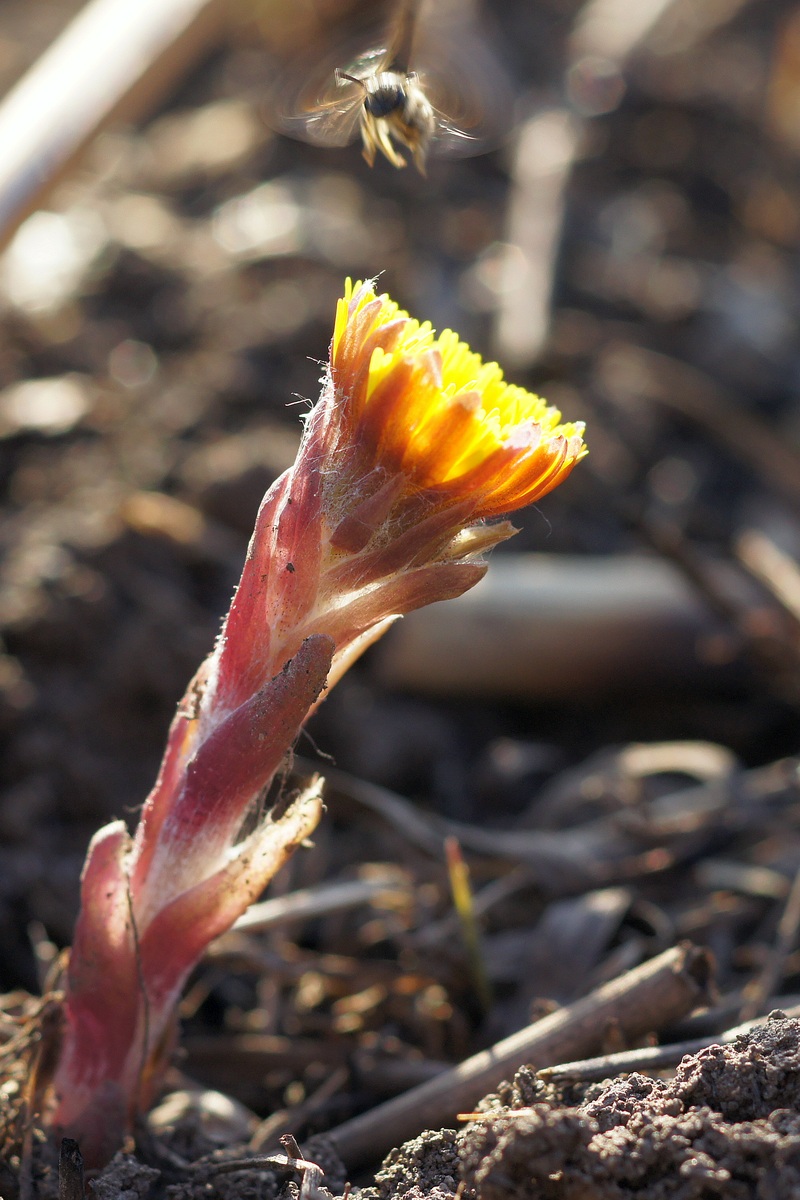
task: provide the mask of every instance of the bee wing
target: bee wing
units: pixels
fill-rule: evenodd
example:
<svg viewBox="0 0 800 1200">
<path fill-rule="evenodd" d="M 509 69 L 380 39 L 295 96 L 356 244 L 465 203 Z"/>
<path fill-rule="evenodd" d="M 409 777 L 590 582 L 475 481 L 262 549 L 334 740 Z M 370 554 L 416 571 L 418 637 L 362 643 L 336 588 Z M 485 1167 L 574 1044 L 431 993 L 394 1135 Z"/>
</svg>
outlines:
<svg viewBox="0 0 800 1200">
<path fill-rule="evenodd" d="M 494 139 L 478 134 L 468 132 L 449 121 L 443 114 L 436 110 L 436 129 L 429 150 L 430 155 L 437 158 L 448 157 L 470 157 L 479 155 L 492 147 Z"/>
<path fill-rule="evenodd" d="M 318 47 L 312 46 L 289 62 L 285 62 L 275 70 L 267 95 L 267 119 L 274 128 L 290 136 L 319 145 L 344 146 L 353 141 L 357 135 L 364 97 L 363 89 L 357 84 L 342 78 L 340 72 L 359 80 L 368 78 L 384 68 L 390 52 L 385 45 L 375 45 L 364 52 L 364 39 L 356 34 L 336 40 L 320 58 Z"/>
<path fill-rule="evenodd" d="M 278 130 L 292 137 L 319 145 L 344 146 L 353 141 L 357 134 L 363 102 L 363 89 L 357 84 L 337 77 L 336 70 L 341 64 L 340 60 L 331 60 L 308 74 L 302 64 L 297 64 L 277 78 L 268 100 L 268 115 L 270 124 Z M 345 68 L 355 78 L 362 78 Z"/>
<path fill-rule="evenodd" d="M 425 46 L 418 74 L 420 85 L 434 108 L 438 120 L 430 153 L 439 156 L 472 156 L 494 148 L 509 136 L 513 123 L 513 96 L 507 74 L 486 44 L 475 35 L 462 32 L 458 39 L 438 45 L 432 35 Z"/>
<path fill-rule="evenodd" d="M 346 109 L 332 107 L 319 109 L 310 114 L 303 120 L 295 118 L 293 122 L 288 122 L 283 131 L 292 136 L 319 146 L 342 147 L 349 145 L 357 137 L 362 109 L 360 94 Z"/>
</svg>

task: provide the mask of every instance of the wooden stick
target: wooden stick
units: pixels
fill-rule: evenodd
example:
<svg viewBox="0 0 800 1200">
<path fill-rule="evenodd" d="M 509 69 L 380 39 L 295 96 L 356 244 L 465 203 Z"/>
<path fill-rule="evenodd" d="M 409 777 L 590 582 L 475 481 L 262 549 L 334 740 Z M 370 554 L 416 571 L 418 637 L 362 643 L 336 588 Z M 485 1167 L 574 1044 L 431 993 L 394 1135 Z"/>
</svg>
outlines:
<svg viewBox="0 0 800 1200">
<path fill-rule="evenodd" d="M 672 565 L 640 554 L 597 558 L 524 554 L 496 558 L 485 580 L 447 607 L 433 605 L 414 613 L 394 627 L 375 654 L 379 678 L 389 686 L 436 694 L 516 697 L 536 701 L 591 700 L 620 692 L 662 692 L 670 687 L 718 687 L 735 676 L 737 664 L 704 662 L 697 648 L 707 640 L 716 641 L 726 628 Z M 738 610 L 753 607 L 759 590 L 726 564 L 707 564 L 713 582 Z"/>
<path fill-rule="evenodd" d="M 133 120 L 152 107 L 174 81 L 220 33 L 226 9 L 225 0 L 92 0 L 1 102 L 0 111 L 0 248 L 6 244 L 25 217 L 39 205 L 53 185 L 102 126 L 113 118 Z"/>
<path fill-rule="evenodd" d="M 695 1054 L 712 1045 L 730 1044 L 763 1022 L 767 1018 L 761 1017 L 748 1020 L 722 1033 L 687 1040 L 662 1046 L 640 1048 L 545 1068 L 536 1074 L 545 1081 L 593 1082 L 611 1078 L 623 1073 L 646 1071 L 657 1071 L 677 1065 L 685 1055 Z M 783 1010 L 785 1016 L 794 1019 L 800 1017 L 800 1005 Z"/>
<path fill-rule="evenodd" d="M 59 1200 L 84 1200 L 84 1168 L 83 1161 L 79 1146 L 75 1140 L 66 1137 L 61 1140 L 58 1171 L 58 1179 L 59 1183 L 58 1192 Z"/>
<path fill-rule="evenodd" d="M 326 1134 L 349 1169 L 380 1159 L 386 1152 L 427 1128 L 439 1128 L 454 1120 L 458 1112 L 471 1110 L 485 1094 L 527 1062 L 540 1067 L 587 1056 L 599 1047 L 612 1026 L 625 1040 L 633 1040 L 679 1018 L 707 999 L 712 965 L 708 951 L 683 943 L 594 991 L 588 996 L 540 1020 L 424 1084 L 353 1119 Z"/>
<path fill-rule="evenodd" d="M 761 531 L 750 529 L 741 534 L 737 539 L 736 548 L 737 557 L 763 584 L 779 602 L 792 619 L 795 626 L 800 625 L 800 565 L 773 542 L 771 538 Z M 800 474 L 800 462 L 798 462 L 798 471 Z"/>
<path fill-rule="evenodd" d="M 382 877 L 340 881 L 297 891 L 252 905 L 235 923 L 232 928 L 234 932 L 260 932 L 281 928 L 286 925 L 325 916 L 374 901 L 378 896 L 390 894 L 396 897 L 400 894 L 409 895 L 409 887 L 403 885 L 396 874 Z"/>
</svg>

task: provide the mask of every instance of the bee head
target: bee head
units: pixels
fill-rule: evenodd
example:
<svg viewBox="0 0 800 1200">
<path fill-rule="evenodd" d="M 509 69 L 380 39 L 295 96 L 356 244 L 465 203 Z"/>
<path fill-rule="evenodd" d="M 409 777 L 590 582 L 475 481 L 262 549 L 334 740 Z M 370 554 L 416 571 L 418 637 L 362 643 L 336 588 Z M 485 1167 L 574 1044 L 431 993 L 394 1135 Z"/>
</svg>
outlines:
<svg viewBox="0 0 800 1200">
<path fill-rule="evenodd" d="M 393 113 L 403 110 L 407 98 L 406 91 L 401 82 L 396 76 L 377 76 L 375 88 L 365 88 L 364 107 L 369 114 L 377 119 L 389 116 Z"/>
</svg>

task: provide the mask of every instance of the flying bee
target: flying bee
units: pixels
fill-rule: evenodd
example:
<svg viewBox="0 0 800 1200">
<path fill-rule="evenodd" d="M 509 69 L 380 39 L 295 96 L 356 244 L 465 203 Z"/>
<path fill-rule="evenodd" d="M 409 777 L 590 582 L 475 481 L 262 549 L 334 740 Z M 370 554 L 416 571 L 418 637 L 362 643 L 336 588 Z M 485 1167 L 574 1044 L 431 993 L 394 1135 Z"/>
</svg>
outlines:
<svg viewBox="0 0 800 1200">
<path fill-rule="evenodd" d="M 509 106 L 503 74 L 484 45 L 474 35 L 470 43 L 462 28 L 457 39 L 449 37 L 439 46 L 429 37 L 417 53 L 417 27 L 422 0 L 397 0 L 395 15 L 382 45 L 367 50 L 345 65 L 322 65 L 298 88 L 287 87 L 281 79 L 276 89 L 277 126 L 284 132 L 322 146 L 346 146 L 361 135 L 363 157 L 371 167 L 379 151 L 397 169 L 407 165 L 400 148 L 407 150 L 419 171 L 424 174 L 429 153 L 478 154 L 496 133 Z"/>
<path fill-rule="evenodd" d="M 398 152 L 395 142 L 399 142 L 410 150 L 414 161 L 420 173 L 425 174 L 425 160 L 437 126 L 437 114 L 414 73 L 390 69 L 362 78 L 337 69 L 336 76 L 338 84 L 355 83 L 364 90 L 359 114 L 363 156 L 370 167 L 374 165 L 376 152 L 380 151 L 397 168 L 405 167 L 406 161 Z"/>
</svg>

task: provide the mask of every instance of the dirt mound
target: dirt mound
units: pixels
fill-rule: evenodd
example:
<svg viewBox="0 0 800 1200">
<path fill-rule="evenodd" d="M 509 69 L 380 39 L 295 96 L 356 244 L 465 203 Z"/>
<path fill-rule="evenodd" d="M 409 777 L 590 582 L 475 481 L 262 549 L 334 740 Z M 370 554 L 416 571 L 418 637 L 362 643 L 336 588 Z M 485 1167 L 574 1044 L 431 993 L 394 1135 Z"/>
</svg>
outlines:
<svg viewBox="0 0 800 1200">
<path fill-rule="evenodd" d="M 713 1045 L 695 1055 L 686 1056 L 670 1081 L 635 1073 L 599 1084 L 559 1086 L 538 1078 L 528 1066 L 480 1105 L 483 1115 L 461 1131 L 429 1131 L 391 1153 L 376 1176 L 376 1186 L 359 1193 L 364 1200 L 442 1200 L 458 1195 L 463 1200 L 619 1200 L 635 1195 L 642 1200 L 706 1200 L 723 1195 L 727 1200 L 786 1200 L 800 1196 L 800 1022 L 772 1012 L 766 1023 L 728 1045 Z"/>
</svg>

